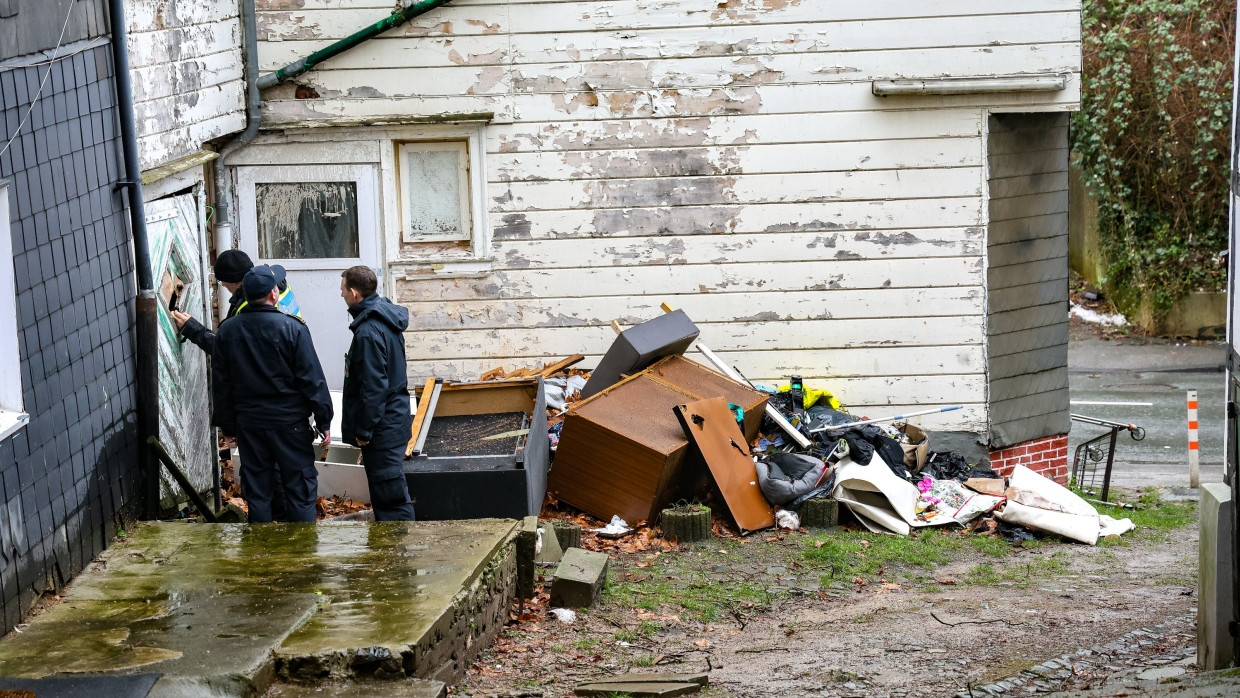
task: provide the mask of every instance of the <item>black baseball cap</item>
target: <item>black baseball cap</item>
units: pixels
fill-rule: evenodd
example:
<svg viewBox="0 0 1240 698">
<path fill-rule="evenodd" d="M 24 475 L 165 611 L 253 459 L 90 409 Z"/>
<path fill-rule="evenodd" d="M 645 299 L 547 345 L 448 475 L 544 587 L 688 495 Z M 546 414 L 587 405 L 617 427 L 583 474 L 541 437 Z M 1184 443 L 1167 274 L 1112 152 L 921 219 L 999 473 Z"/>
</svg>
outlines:
<svg viewBox="0 0 1240 698">
<path fill-rule="evenodd" d="M 246 273 L 255 266 L 246 253 L 237 249 L 230 249 L 220 253 L 214 266 L 214 270 L 217 280 L 224 282 L 235 283 L 241 283 Z"/>
<path fill-rule="evenodd" d="M 267 297 L 279 282 L 277 275 L 270 266 L 264 264 L 255 266 L 245 273 L 241 283 L 246 301 L 257 301 Z"/>
</svg>

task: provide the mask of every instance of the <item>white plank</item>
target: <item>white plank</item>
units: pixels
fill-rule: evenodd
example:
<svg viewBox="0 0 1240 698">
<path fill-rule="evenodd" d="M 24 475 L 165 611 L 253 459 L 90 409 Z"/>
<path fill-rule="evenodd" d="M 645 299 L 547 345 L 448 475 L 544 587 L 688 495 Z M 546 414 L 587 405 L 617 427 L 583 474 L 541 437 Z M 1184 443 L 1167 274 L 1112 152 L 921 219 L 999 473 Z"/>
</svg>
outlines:
<svg viewBox="0 0 1240 698">
<path fill-rule="evenodd" d="M 964 257 L 956 259 L 893 259 L 782 263 L 750 263 L 719 265 L 682 265 L 577 269 L 497 271 L 481 278 L 449 279 L 434 285 L 424 282 L 418 292 L 424 300 L 463 300 L 517 298 L 570 298 L 643 294 L 660 297 L 673 294 L 772 291 L 804 291 L 837 289 L 911 288 L 963 286 L 981 286 L 984 279 L 981 258 Z M 399 276 L 399 269 L 393 266 L 392 271 Z"/>
<path fill-rule="evenodd" d="M 962 114 L 978 115 L 980 107 L 1058 106 L 1063 109 L 1075 109 L 1080 99 L 1079 73 L 1069 74 L 1067 90 L 1055 93 L 1014 93 L 906 98 L 873 96 L 870 81 L 818 84 L 812 90 L 803 85 L 743 85 L 709 89 L 668 89 L 604 91 L 568 91 L 553 94 L 461 95 L 426 97 L 395 97 L 379 99 L 339 96 L 329 99 L 294 100 L 291 90 L 272 89 L 264 92 L 266 122 L 302 119 L 365 118 L 396 115 L 444 116 L 481 111 L 495 111 L 498 120 L 542 123 L 596 121 L 653 117 L 665 120 L 670 113 L 682 118 L 702 116 L 730 117 L 740 114 L 788 114 L 904 111 L 922 115 L 927 110 L 955 110 Z M 779 132 L 798 139 L 796 133 Z"/>
<path fill-rule="evenodd" d="M 184 131 L 186 125 L 203 122 L 233 113 L 242 113 L 244 109 L 243 89 L 236 89 L 237 82 L 206 88 L 197 93 L 198 99 L 187 99 L 187 95 L 175 95 L 146 101 L 134 105 L 134 120 L 140 136 L 152 135 L 164 131 Z"/>
<path fill-rule="evenodd" d="M 859 15 L 863 17 L 892 17 L 993 14 L 1009 11 L 1006 5 L 982 6 L 968 0 L 925 0 L 921 2 L 906 0 L 875 0 L 866 5 L 866 12 Z M 393 5 L 391 0 L 255 0 L 258 11 L 273 11 L 293 9 L 316 10 L 344 10 L 377 9 L 391 13 Z M 508 6 L 514 11 L 520 11 L 532 5 L 555 5 L 585 8 L 591 5 L 614 5 L 617 0 L 454 0 L 453 6 L 466 7 Z M 1031 0 L 1021 4 L 1014 11 L 1057 12 L 1080 8 L 1080 0 Z M 830 12 L 842 19 L 853 17 L 858 11 L 849 7 L 833 8 Z M 687 3 L 687 9 L 700 9 L 700 5 L 692 0 L 664 0 L 658 4 Z M 747 0 L 741 5 L 764 6 L 770 3 Z M 634 4 L 644 7 L 650 4 L 650 0 L 638 0 Z"/>
<path fill-rule="evenodd" d="M 780 144 L 744 146 L 711 146 L 698 148 L 502 153 L 489 155 L 488 172 L 493 182 L 668 176 L 792 173 L 811 170 L 820 172 L 951 167 L 981 167 L 983 159 L 977 138 L 968 137 L 832 143 Z"/>
<path fill-rule="evenodd" d="M 187 127 L 156 133 L 139 133 L 139 153 L 142 170 L 147 170 L 200 150 L 204 142 L 243 130 L 245 126 L 245 117 L 244 110 L 240 108 L 213 118 L 191 124 Z"/>
<path fill-rule="evenodd" d="M 697 324 L 709 346 L 742 347 L 749 351 L 831 350 L 835 368 L 830 369 L 833 375 L 888 375 L 899 364 L 899 372 L 909 374 L 982 372 L 981 347 L 985 334 L 980 318 L 895 318 L 742 323 Z M 406 356 L 413 361 L 445 356 L 461 358 L 566 356 L 575 353 L 603 353 L 616 337 L 607 325 L 589 327 L 569 327 L 529 329 L 503 329 L 409 332 L 405 334 Z M 840 369 L 839 357 L 852 350 L 859 350 L 848 372 Z M 883 365 L 879 356 L 899 347 L 921 351 L 907 351 Z M 972 344 L 972 348 L 942 352 L 941 347 L 959 347 Z"/>
<path fill-rule="evenodd" d="M 222 52 L 170 63 L 163 63 L 131 70 L 134 104 L 177 94 L 185 95 L 201 93 L 207 89 L 243 79 L 242 51 L 238 48 Z"/>
<path fill-rule="evenodd" d="M 977 316 L 984 311 L 981 287 L 847 289 L 779 292 L 776 298 L 763 291 L 722 294 L 644 295 L 550 299 L 523 299 L 499 302 L 488 300 L 420 301 L 426 282 L 398 284 L 399 302 L 409 308 L 414 330 L 490 329 L 523 328 L 534 333 L 545 327 L 606 326 L 616 320 L 625 328 L 662 315 L 661 302 L 683 310 L 697 323 L 787 321 L 897 317 L 920 317 Z"/>
<path fill-rule="evenodd" d="M 766 56 L 686 58 L 586 63 L 568 63 L 510 67 L 501 65 L 412 68 L 400 67 L 317 70 L 305 74 L 298 81 L 312 86 L 321 93 L 348 94 L 351 88 L 366 86 L 373 89 L 372 97 L 428 96 L 462 94 L 504 94 L 511 91 L 560 94 L 567 90 L 638 90 L 654 88 L 724 88 L 772 83 L 812 85 L 827 82 L 1048 72 L 1078 72 L 1080 68 L 1080 45 L 1075 43 L 967 47 Z"/>
<path fill-rule="evenodd" d="M 973 227 L 887 231 L 828 231 L 812 233 L 770 233 L 746 235 L 741 234 L 544 240 L 501 240 L 493 243 L 495 270 L 691 264 L 709 264 L 891 258 L 918 258 L 980 256 L 986 244 L 983 228 Z"/>
<path fill-rule="evenodd" d="M 771 384 L 786 383 L 788 375 L 799 374 L 809 384 L 829 390 L 849 408 L 867 410 L 859 413 L 875 417 L 909 411 L 909 404 L 925 408 L 958 404 L 985 405 L 985 377 L 979 374 L 903 375 L 852 377 L 837 377 L 822 369 L 823 352 L 758 352 L 716 351 L 724 360 L 738 367 L 751 382 Z M 540 366 L 562 357 L 557 356 L 538 359 L 456 359 L 447 357 L 425 361 L 409 361 L 408 368 L 411 383 L 430 377 L 461 381 L 474 380 L 489 369 L 499 366 L 512 369 L 524 366 Z M 596 366 L 599 357 L 589 355 L 581 366 Z M 945 413 L 943 423 L 953 423 L 946 420 L 952 413 Z M 892 406 L 896 409 L 875 410 L 884 406 Z"/>
<path fill-rule="evenodd" d="M 981 226 L 985 224 L 982 198 L 975 197 L 879 201 L 846 201 L 827 203 L 791 203 L 656 207 L 616 209 L 519 212 L 490 215 L 494 239 L 526 238 L 530 239 L 670 235 L 776 232 L 797 232 L 876 229 L 885 231 L 924 228 Z"/>
<path fill-rule="evenodd" d="M 239 17 L 238 3 L 232 2 L 193 0 L 132 0 L 125 3 L 125 15 L 129 35 L 133 36 L 148 33 L 153 28 L 165 29 L 220 22 Z"/>
<path fill-rule="evenodd" d="M 334 96 L 329 99 L 294 99 L 291 84 L 263 92 L 263 125 L 268 128 L 273 124 L 286 124 L 295 121 L 300 127 L 311 121 L 331 126 L 334 120 L 351 120 L 414 116 L 437 118 L 449 123 L 453 116 L 490 112 L 501 120 L 512 121 L 511 99 L 507 96 L 485 95 L 459 95 L 436 97 L 389 99 L 374 99 L 350 96 Z"/>
<path fill-rule="evenodd" d="M 290 165 L 380 163 L 380 140 L 345 140 L 313 143 L 293 142 L 278 136 L 270 136 L 260 143 L 253 143 L 237 151 L 229 157 L 229 165 Z"/>
<path fill-rule="evenodd" d="M 723 6 L 690 0 L 666 0 L 586 2 L 525 3 L 501 2 L 508 10 L 486 3 L 451 3 L 414 19 L 407 25 L 390 31 L 385 36 L 404 34 L 556 33 L 567 34 L 584 31 L 688 27 L 713 29 L 734 24 L 807 23 L 825 20 L 843 22 L 884 19 L 982 16 L 1037 12 L 1057 13 L 1079 11 L 1079 0 L 1045 0 L 1015 4 L 978 3 L 974 0 L 957 0 L 946 2 L 920 2 L 913 0 L 861 3 L 788 2 L 772 10 L 767 0 L 734 0 Z M 260 37 L 274 33 L 287 39 L 340 39 L 389 15 L 392 6 L 341 5 L 342 9 L 326 9 L 312 4 L 292 10 L 267 10 L 259 12 Z"/>
<path fill-rule="evenodd" d="M 127 44 L 133 69 L 164 63 L 173 62 L 189 57 L 203 56 L 241 47 L 241 33 L 239 19 L 230 20 L 143 33 L 139 35 L 129 35 Z"/>
<path fill-rule="evenodd" d="M 632 120 L 497 124 L 487 129 L 487 152 L 621 149 L 639 147 L 676 147 L 749 145 L 760 143 L 852 142 L 874 140 L 977 136 L 981 134 L 981 118 L 977 109 L 936 110 L 930 119 L 924 111 L 851 112 L 814 114 L 811 128 L 807 128 L 805 115 L 733 115 L 710 117 L 668 118 Z"/>
<path fill-rule="evenodd" d="M 755 204 L 789 202 L 803 203 L 893 199 L 929 199 L 953 196 L 982 196 L 983 169 L 975 167 L 916 170 L 891 170 L 844 172 L 807 172 L 780 174 L 737 175 L 725 177 L 655 177 L 635 179 L 499 183 L 488 187 L 491 210 L 501 212 L 555 210 L 579 208 L 596 209 L 672 205 Z"/>
<path fill-rule="evenodd" d="M 374 39 L 332 59 L 321 70 L 380 68 L 392 66 L 429 68 L 451 64 L 498 65 L 517 63 L 523 66 L 562 62 L 586 63 L 602 61 L 719 56 L 733 57 L 899 50 L 969 46 L 983 47 L 1007 44 L 1042 44 L 1080 42 L 1080 13 L 1075 11 L 1052 14 L 1021 14 L 838 22 L 822 21 L 799 24 L 734 25 L 714 27 L 705 38 L 700 27 L 643 30 L 639 32 L 619 30 L 564 33 L 455 35 L 415 37 L 401 35 Z M 261 51 L 262 70 L 276 70 L 332 43 L 330 39 L 268 41 Z"/>
</svg>

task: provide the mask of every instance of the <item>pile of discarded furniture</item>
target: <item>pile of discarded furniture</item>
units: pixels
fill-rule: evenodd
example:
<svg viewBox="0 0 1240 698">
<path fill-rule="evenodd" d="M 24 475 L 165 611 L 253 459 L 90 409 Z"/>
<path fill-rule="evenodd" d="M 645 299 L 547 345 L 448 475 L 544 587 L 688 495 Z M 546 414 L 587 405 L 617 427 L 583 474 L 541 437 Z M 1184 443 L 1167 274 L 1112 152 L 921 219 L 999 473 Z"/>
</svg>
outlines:
<svg viewBox="0 0 1240 698">
<path fill-rule="evenodd" d="M 1042 530 L 1086 543 L 1131 529 L 1133 524 L 1102 515 L 1072 491 L 1022 466 L 1003 479 L 986 466 L 970 465 L 959 453 L 931 451 L 929 434 L 901 418 L 956 409 L 954 405 L 869 421 L 848 413 L 831 393 L 804 385 L 796 375 L 780 387 L 755 386 L 698 341 L 696 347 L 706 364 L 696 362 L 683 355 L 697 340 L 698 330 L 682 311 L 674 311 L 621 332 L 581 391 L 582 399 L 566 407 L 547 484 L 560 500 L 605 521 L 618 517 L 631 523 L 654 522 L 677 501 L 717 502 L 742 534 L 773 526 L 799 528 L 800 513 L 825 500 L 839 503 L 870 531 L 907 534 L 914 528 L 945 525 L 969 526 L 983 516 L 1006 526 Z"/>
<path fill-rule="evenodd" d="M 493 370 L 481 382 L 448 384 L 431 378 L 417 392 L 417 406 L 404 469 L 421 518 L 427 520 L 538 516 L 548 489 L 562 502 L 620 528 L 659 523 L 663 512 L 678 502 L 710 502 L 743 534 L 771 527 L 831 526 L 840 507 L 868 530 L 906 535 L 915 528 L 946 525 L 1039 529 L 1086 543 L 1133 528 L 1131 523 L 1102 515 L 1074 492 L 1023 467 L 1002 479 L 986 465 L 969 464 L 959 453 L 933 451 L 929 434 L 907 418 L 959 408 L 955 405 L 870 420 L 849 413 L 829 391 L 805 385 L 797 375 L 778 387 L 755 385 L 698 341 L 699 330 L 684 312 L 665 307 L 665 314 L 622 331 L 593 371 L 566 370 L 584 358 L 578 354 L 540 369 Z M 332 467 L 355 467 L 352 496 L 364 494 L 364 479 L 348 447 L 335 447 L 320 469 L 321 483 L 341 480 Z M 685 356 L 692 347 L 702 362 Z"/>
</svg>

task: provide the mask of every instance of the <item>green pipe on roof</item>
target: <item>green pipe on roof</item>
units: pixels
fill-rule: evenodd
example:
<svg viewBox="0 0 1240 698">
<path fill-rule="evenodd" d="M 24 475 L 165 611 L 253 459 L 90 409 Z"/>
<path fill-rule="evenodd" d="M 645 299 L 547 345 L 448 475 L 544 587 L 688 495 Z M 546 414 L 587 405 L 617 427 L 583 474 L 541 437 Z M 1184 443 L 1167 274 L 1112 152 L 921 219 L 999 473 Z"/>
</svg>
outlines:
<svg viewBox="0 0 1240 698">
<path fill-rule="evenodd" d="M 352 34 L 347 37 L 260 78 L 257 83 L 260 90 L 272 87 L 311 70 L 324 61 L 348 50 L 386 31 L 397 27 L 420 15 L 447 3 L 450 0 L 417 0 L 403 9 L 395 10 L 389 16 Z"/>
</svg>

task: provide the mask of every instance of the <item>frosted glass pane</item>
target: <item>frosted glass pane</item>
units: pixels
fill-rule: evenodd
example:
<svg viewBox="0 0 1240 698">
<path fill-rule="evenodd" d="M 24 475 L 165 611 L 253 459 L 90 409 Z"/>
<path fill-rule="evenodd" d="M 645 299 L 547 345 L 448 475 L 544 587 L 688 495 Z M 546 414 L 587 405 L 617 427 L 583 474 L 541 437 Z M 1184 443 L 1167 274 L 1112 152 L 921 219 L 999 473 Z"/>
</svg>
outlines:
<svg viewBox="0 0 1240 698">
<path fill-rule="evenodd" d="M 460 150 L 426 150 L 406 149 L 403 164 L 407 213 L 408 235 L 415 237 L 462 239 L 468 237 L 461 203 L 463 199 L 461 190 L 464 152 Z"/>
<path fill-rule="evenodd" d="M 355 258 L 359 256 L 357 186 L 355 182 L 313 182 L 309 183 L 255 183 L 255 190 L 260 256 L 267 259 Z"/>
</svg>

